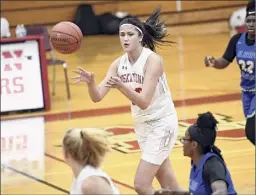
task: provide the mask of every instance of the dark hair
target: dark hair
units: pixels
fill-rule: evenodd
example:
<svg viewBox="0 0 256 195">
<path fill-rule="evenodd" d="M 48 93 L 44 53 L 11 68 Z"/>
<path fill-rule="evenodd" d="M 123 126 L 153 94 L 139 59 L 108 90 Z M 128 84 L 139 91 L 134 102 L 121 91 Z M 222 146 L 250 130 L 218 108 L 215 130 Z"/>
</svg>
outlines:
<svg viewBox="0 0 256 195">
<path fill-rule="evenodd" d="M 246 13 L 246 17 L 249 16 L 249 12 L 254 12 L 253 15 L 255 16 L 255 0 L 249 0 L 248 5 L 247 3 Z"/>
<path fill-rule="evenodd" d="M 217 147 L 214 145 L 216 137 L 217 132 L 216 131 L 218 122 L 215 118 L 211 112 L 205 112 L 207 113 L 199 114 L 196 124 L 192 125 L 188 130 L 189 130 L 189 133 L 192 139 L 198 142 L 201 147 L 201 153 L 205 154 L 209 152 L 212 152 L 219 156 L 222 160 L 224 160 L 221 154 L 221 150 Z"/>
<path fill-rule="evenodd" d="M 164 23 L 164 22 L 159 19 L 161 8 L 159 7 L 154 10 L 154 11 L 151 15 L 146 21 L 147 22 L 142 22 L 138 19 L 135 17 L 130 17 L 126 18 L 121 21 L 120 26 L 123 24 L 131 24 L 136 26 L 141 30 L 143 34 L 142 45 L 146 47 L 147 47 L 153 51 L 155 51 L 155 45 L 164 45 L 170 43 L 176 43 L 171 41 L 165 40 L 162 39 L 167 36 L 168 36 L 167 32 L 167 28 Z"/>
</svg>

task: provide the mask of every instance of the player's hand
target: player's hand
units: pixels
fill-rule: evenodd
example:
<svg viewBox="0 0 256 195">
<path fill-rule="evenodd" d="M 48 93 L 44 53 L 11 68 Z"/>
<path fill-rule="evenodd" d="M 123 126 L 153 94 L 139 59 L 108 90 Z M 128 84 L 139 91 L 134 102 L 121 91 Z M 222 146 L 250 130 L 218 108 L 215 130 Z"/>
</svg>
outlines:
<svg viewBox="0 0 256 195">
<path fill-rule="evenodd" d="M 214 67 L 216 61 L 214 57 L 210 56 L 206 56 L 204 60 L 205 62 L 206 67 Z"/>
<path fill-rule="evenodd" d="M 94 73 L 90 72 L 87 71 L 80 67 L 79 67 L 75 70 L 71 72 L 73 72 L 79 75 L 77 76 L 72 77 L 70 78 L 75 80 L 74 84 L 75 83 L 77 83 L 84 82 L 88 84 L 92 84 L 90 83 L 94 82 Z"/>
<path fill-rule="evenodd" d="M 123 87 L 124 85 L 124 84 L 119 77 L 110 77 L 110 78 L 107 82 L 105 86 L 105 87 L 112 88 L 117 88 L 118 89 Z"/>
</svg>

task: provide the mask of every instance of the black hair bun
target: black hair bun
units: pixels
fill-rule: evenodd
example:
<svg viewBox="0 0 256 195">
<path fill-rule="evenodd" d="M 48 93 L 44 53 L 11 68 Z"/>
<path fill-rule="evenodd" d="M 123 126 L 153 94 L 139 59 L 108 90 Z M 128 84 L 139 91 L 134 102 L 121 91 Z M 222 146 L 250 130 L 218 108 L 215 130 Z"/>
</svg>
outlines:
<svg viewBox="0 0 256 195">
<path fill-rule="evenodd" d="M 205 112 L 207 113 L 199 114 L 199 116 L 197 120 L 197 126 L 200 128 L 206 128 L 214 130 L 216 130 L 216 126 L 218 122 L 215 118 L 211 112 Z"/>
<path fill-rule="evenodd" d="M 247 5 L 246 11 L 248 12 L 249 11 L 255 11 L 255 0 L 249 0 L 248 4 Z"/>
</svg>

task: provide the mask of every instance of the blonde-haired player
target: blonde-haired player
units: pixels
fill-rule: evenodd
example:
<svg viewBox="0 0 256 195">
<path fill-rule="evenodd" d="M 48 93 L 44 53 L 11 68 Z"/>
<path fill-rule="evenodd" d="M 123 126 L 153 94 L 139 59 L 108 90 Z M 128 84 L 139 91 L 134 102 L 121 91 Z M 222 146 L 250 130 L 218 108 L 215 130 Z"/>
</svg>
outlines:
<svg viewBox="0 0 256 195">
<path fill-rule="evenodd" d="M 108 150 L 108 145 L 104 142 L 87 133 L 82 129 L 76 128 L 68 129 L 63 139 L 63 153 L 65 161 L 71 168 L 73 172 L 74 176 L 73 182 L 71 186 L 70 194 L 90 195 L 93 194 L 112 194 L 114 195 L 119 194 L 119 190 L 115 186 L 112 181 L 110 177 L 102 170 L 99 167 L 105 155 Z"/>
<path fill-rule="evenodd" d="M 89 95 L 93 102 L 97 102 L 101 101 L 111 88 L 116 88 L 132 102 L 131 105 L 132 116 L 134 120 L 135 131 L 139 145 L 142 151 L 142 157 L 138 166 L 134 181 L 135 190 L 139 194 L 154 194 L 152 183 L 155 176 L 157 178 L 162 188 L 180 189 L 173 170 L 170 165 L 169 157 L 176 140 L 178 133 L 178 120 L 177 115 L 165 75 L 162 57 L 155 53 L 155 44 L 163 44 L 171 42 L 162 40 L 167 34 L 167 30 L 163 22 L 159 21 L 160 9 L 156 9 L 146 22 L 142 22 L 133 17 L 124 19 L 121 23 L 119 29 L 119 34 L 121 45 L 126 53 L 114 61 L 110 67 L 104 80 L 97 86 L 94 79 L 94 73 L 89 72 L 80 67 L 75 71 L 79 76 L 72 77 L 78 81 L 87 83 Z"/>
</svg>

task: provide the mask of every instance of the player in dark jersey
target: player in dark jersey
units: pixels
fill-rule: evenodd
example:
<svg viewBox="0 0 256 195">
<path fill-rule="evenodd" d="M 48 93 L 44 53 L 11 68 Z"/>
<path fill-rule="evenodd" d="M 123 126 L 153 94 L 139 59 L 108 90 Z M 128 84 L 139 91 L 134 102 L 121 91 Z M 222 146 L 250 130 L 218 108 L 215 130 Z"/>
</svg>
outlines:
<svg viewBox="0 0 256 195">
<path fill-rule="evenodd" d="M 241 80 L 240 84 L 242 91 L 242 99 L 244 114 L 246 118 L 246 125 L 245 129 L 248 140 L 255 145 L 255 90 L 256 92 L 255 85 L 255 56 L 256 58 L 255 49 L 255 18 L 256 20 L 255 13 L 255 1 L 251 0 L 248 4 L 246 10 L 246 17 L 245 21 L 247 29 L 247 31 L 243 33 L 237 34 L 232 37 L 229 43 L 223 56 L 217 59 L 213 57 L 209 56 L 205 57 L 205 65 L 208 67 L 213 67 L 217 69 L 224 69 L 233 61 L 235 57 L 241 71 Z"/>
<path fill-rule="evenodd" d="M 237 194 L 234 188 L 230 173 L 226 165 L 219 149 L 214 145 L 216 137 L 216 130 L 218 121 L 214 117 L 211 112 L 207 112 L 199 115 L 197 122 L 189 127 L 185 133 L 185 136 L 180 139 L 183 144 L 183 150 L 184 156 L 188 156 L 191 160 L 191 168 L 190 177 L 189 192 L 194 195 L 211 195 L 215 194 L 222 195 L 235 195 Z"/>
</svg>

